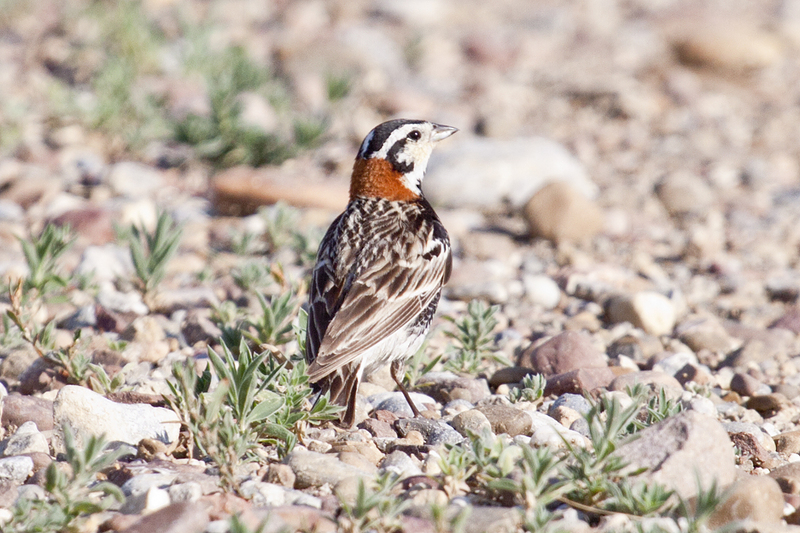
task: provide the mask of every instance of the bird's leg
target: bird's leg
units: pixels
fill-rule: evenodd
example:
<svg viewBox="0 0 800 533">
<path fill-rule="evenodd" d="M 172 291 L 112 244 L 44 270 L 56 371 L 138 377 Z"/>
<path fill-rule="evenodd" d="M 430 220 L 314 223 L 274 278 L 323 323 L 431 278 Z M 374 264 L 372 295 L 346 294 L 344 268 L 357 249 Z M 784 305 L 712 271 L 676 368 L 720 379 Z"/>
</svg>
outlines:
<svg viewBox="0 0 800 533">
<path fill-rule="evenodd" d="M 390 372 L 393 379 L 408 403 L 415 417 L 420 417 L 421 415 L 419 411 L 413 402 L 408 392 L 402 383 L 402 380 L 398 378 L 398 372 L 404 367 L 404 361 L 400 360 L 396 360 L 391 363 Z"/>
</svg>

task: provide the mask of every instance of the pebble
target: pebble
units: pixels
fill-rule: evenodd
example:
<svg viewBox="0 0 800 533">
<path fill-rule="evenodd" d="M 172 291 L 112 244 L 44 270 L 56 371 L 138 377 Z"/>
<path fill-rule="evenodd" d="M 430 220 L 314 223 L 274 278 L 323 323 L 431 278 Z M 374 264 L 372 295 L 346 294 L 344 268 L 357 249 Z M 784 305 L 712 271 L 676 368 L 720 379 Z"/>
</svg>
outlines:
<svg viewBox="0 0 800 533">
<path fill-rule="evenodd" d="M 526 297 L 532 303 L 548 310 L 553 309 L 558 306 L 561 300 L 561 291 L 557 283 L 549 277 L 542 275 L 527 275 L 522 279 Z"/>
<path fill-rule="evenodd" d="M 14 456 L 0 459 L 0 481 L 5 480 L 9 480 L 15 483 L 20 484 L 24 483 L 33 472 L 34 464 L 32 458 L 25 456 Z"/>
<path fill-rule="evenodd" d="M 401 419 L 396 422 L 396 427 L 400 436 L 406 436 L 412 431 L 417 431 L 423 436 L 425 444 L 436 446 L 446 444 L 457 444 L 463 441 L 463 437 L 451 426 L 440 420 L 432 420 L 421 418 L 414 418 L 412 419 Z"/>
<path fill-rule="evenodd" d="M 684 411 L 640 432 L 638 439 L 620 446 L 614 454 L 628 464 L 626 471 L 644 467 L 650 469 L 641 475 L 640 479 L 661 483 L 674 490 L 683 498 L 692 498 L 698 491 L 697 482 L 706 488 L 715 480 L 718 486 L 726 486 L 733 482 L 737 476 L 732 446 L 724 428 L 716 419 L 691 411 Z"/>
<path fill-rule="evenodd" d="M 20 426 L 29 421 L 35 423 L 38 429 L 42 431 L 48 431 L 54 429 L 53 408 L 53 402 L 42 398 L 32 396 L 22 395 L 14 393 L 3 398 L 2 405 L 2 425 L 7 427 L 9 425 Z"/>
<path fill-rule="evenodd" d="M 560 407 L 566 407 L 574 410 L 582 414 L 586 414 L 590 411 L 592 406 L 585 396 L 578 394 L 567 393 L 559 396 L 551 405 L 549 409 L 554 410 Z"/>
<path fill-rule="evenodd" d="M 546 185 L 533 195 L 524 207 L 523 214 L 529 229 L 530 236 L 536 238 L 543 238 L 557 243 L 572 242 L 585 242 L 597 235 L 603 229 L 604 221 L 604 214 L 595 203 L 566 183 L 554 182 Z"/>
<path fill-rule="evenodd" d="M 513 407 L 500 404 L 479 405 L 478 410 L 483 413 L 491 425 L 492 431 L 496 434 L 507 434 L 512 437 L 518 435 L 529 435 L 531 430 L 531 419 L 522 411 Z"/>
<path fill-rule="evenodd" d="M 124 529 L 125 533 L 151 533 L 155 532 L 170 533 L 202 533 L 209 523 L 209 512 L 207 504 L 203 502 L 178 502 L 164 507 L 159 510 L 145 516 L 128 527 Z"/>
<path fill-rule="evenodd" d="M 606 366 L 606 357 L 593 346 L 591 337 L 584 333 L 575 331 L 566 331 L 557 335 L 540 345 L 526 349 L 520 356 L 518 362 L 519 366 L 530 368 L 536 373 L 540 373 L 546 376 L 565 373 L 573 370 Z"/>
<path fill-rule="evenodd" d="M 609 320 L 613 323 L 628 322 L 649 334 L 657 336 L 671 333 L 676 322 L 676 313 L 673 303 L 666 297 L 659 293 L 648 291 L 643 291 L 630 296 L 623 296 L 611 299 L 607 307 L 607 313 Z"/>
<path fill-rule="evenodd" d="M 483 431 L 492 431 L 492 424 L 484 413 L 477 409 L 470 409 L 454 416 L 451 423 L 454 429 L 464 437 L 468 437 L 472 434 L 477 436 L 483 434 Z"/>
<path fill-rule="evenodd" d="M 725 329 L 719 320 L 714 317 L 690 317 L 679 324 L 676 328 L 675 332 L 680 340 L 689 347 L 692 351 L 697 352 L 704 349 L 714 352 L 726 354 L 737 348 L 741 343 L 733 338 Z"/>
<path fill-rule="evenodd" d="M 375 411 L 380 410 L 390 412 L 400 417 L 411 418 L 414 414 L 405 398 L 401 392 L 387 392 L 367 397 L 370 404 L 374 406 Z M 415 392 L 410 392 L 410 396 L 415 405 L 421 412 L 429 408 L 435 408 L 436 401 L 428 395 Z"/>
<path fill-rule="evenodd" d="M 104 435 L 109 442 L 122 442 L 135 446 L 145 437 L 169 443 L 177 440 L 180 428 L 179 419 L 173 411 L 144 404 L 117 404 L 84 387 L 68 385 L 60 390 L 53 405 L 54 417 L 57 426 L 60 427 L 67 422 L 74 431 L 92 435 Z"/>
<path fill-rule="evenodd" d="M 536 411 L 524 411 L 531 419 L 532 425 L 530 445 L 537 447 L 549 447 L 558 449 L 562 449 L 566 447 L 565 441 L 571 445 L 582 447 L 586 446 L 587 441 L 582 434 L 571 429 L 567 429 L 555 420 L 547 415 Z"/>
<path fill-rule="evenodd" d="M 413 461 L 409 455 L 399 450 L 395 450 L 386 456 L 380 465 L 382 472 L 390 472 L 397 475 L 401 480 L 412 476 L 421 475 L 422 471 L 418 465 Z"/>
<path fill-rule="evenodd" d="M 451 372 L 429 372 L 417 383 L 416 388 L 442 404 L 458 399 L 465 400 L 472 403 L 476 403 L 490 395 L 490 391 L 486 380 L 479 378 L 470 378 L 457 376 Z"/>
<path fill-rule="evenodd" d="M 773 437 L 774 444 L 777 452 L 787 455 L 800 453 L 800 430 L 792 430 L 777 435 Z"/>
<path fill-rule="evenodd" d="M 579 394 L 585 391 L 592 392 L 609 386 L 616 377 L 613 371 L 609 368 L 599 368 L 593 368 L 579 369 L 548 377 L 545 389 L 545 395 L 571 393 Z"/>
<path fill-rule="evenodd" d="M 730 384 L 730 389 L 742 396 L 753 396 L 769 394 L 771 390 L 769 386 L 761 382 L 755 378 L 745 373 L 738 372 L 733 375 Z"/>
<path fill-rule="evenodd" d="M 328 483 L 333 486 L 343 479 L 351 477 L 367 477 L 370 473 L 342 462 L 334 455 L 312 452 L 297 446 L 289 455 L 286 461 L 296 476 L 295 487 L 299 489 L 310 487 L 318 487 Z"/>
<path fill-rule="evenodd" d="M 5 457 L 34 453 L 38 453 L 49 454 L 49 448 L 47 440 L 43 434 L 38 429 L 35 422 L 29 421 L 18 427 L 14 434 L 7 439 L 3 453 Z"/>
<path fill-rule="evenodd" d="M 532 369 L 521 366 L 513 366 L 509 367 L 503 367 L 494 372 L 489 379 L 489 385 L 492 387 L 496 387 L 503 384 L 516 384 L 521 382 L 527 376 L 535 373 Z"/>
<path fill-rule="evenodd" d="M 578 160 L 561 145 L 549 139 L 538 137 L 499 139 L 471 137 L 437 148 L 436 155 L 430 162 L 425 187 L 426 196 L 436 205 L 451 207 L 472 207 L 484 210 L 496 210 L 507 200 L 516 208 L 521 208 L 526 200 L 549 183 L 556 181 L 567 183 L 579 194 L 586 198 L 593 198 L 597 193 L 597 186 L 591 182 L 585 169 Z"/>
<path fill-rule="evenodd" d="M 202 486 L 198 482 L 177 483 L 169 486 L 168 491 L 171 503 L 182 502 L 191 502 L 199 500 L 203 493 Z"/>
<path fill-rule="evenodd" d="M 153 193 L 164 186 L 164 180 L 161 172 L 150 166 L 136 162 L 124 161 L 115 164 L 111 167 L 107 179 L 108 183 L 116 193 L 122 196 L 130 198 L 144 198 L 151 197 Z"/>
</svg>

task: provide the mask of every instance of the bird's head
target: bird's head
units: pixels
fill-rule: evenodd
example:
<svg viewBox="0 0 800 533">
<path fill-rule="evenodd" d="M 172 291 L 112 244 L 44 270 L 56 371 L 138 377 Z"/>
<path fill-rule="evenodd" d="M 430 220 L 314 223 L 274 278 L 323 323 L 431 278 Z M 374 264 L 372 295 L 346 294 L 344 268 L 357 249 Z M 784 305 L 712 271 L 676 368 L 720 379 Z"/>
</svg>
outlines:
<svg viewBox="0 0 800 533">
<path fill-rule="evenodd" d="M 458 128 L 417 120 L 398 119 L 382 123 L 373 129 L 364 139 L 355 161 L 350 190 L 351 199 L 362 197 L 379 197 L 394 201 L 399 200 L 411 201 L 422 197 L 421 185 L 428 162 L 435 144 L 456 132 Z"/>
</svg>

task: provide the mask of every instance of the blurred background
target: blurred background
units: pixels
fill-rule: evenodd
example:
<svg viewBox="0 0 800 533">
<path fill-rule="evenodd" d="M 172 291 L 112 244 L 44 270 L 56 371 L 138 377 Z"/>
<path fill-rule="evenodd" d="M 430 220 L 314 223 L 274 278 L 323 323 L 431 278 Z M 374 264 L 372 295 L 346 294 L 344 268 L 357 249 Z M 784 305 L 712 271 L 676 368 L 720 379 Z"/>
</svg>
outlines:
<svg viewBox="0 0 800 533">
<path fill-rule="evenodd" d="M 84 245 L 113 241 L 113 222 L 155 224 L 157 208 L 169 210 L 177 220 L 198 226 L 184 240 L 184 248 L 230 247 L 230 227 L 248 223 L 233 219 L 279 201 L 303 208 L 301 223 L 322 229 L 346 201 L 348 176 L 359 141 L 378 123 L 392 117 L 426 118 L 462 129 L 436 150 L 424 189 L 454 234 L 467 285 L 480 278 L 481 287 L 451 292 L 460 298 L 485 297 L 500 304 L 526 294 L 523 272 L 555 274 L 562 267 L 591 270 L 591 280 L 633 290 L 644 284 L 669 294 L 680 288 L 679 309 L 711 303 L 724 315 L 737 316 L 754 302 L 795 301 L 800 284 L 796 272 L 800 234 L 800 183 L 798 134 L 800 91 L 800 3 L 796 1 L 581 0 L 569 1 L 372 0 L 222 1 L 161 0 L 115 1 L 0 1 L 0 256 L 0 275 L 11 279 L 20 268 L 17 235 L 37 230 L 48 220 L 75 227 Z"/>
</svg>

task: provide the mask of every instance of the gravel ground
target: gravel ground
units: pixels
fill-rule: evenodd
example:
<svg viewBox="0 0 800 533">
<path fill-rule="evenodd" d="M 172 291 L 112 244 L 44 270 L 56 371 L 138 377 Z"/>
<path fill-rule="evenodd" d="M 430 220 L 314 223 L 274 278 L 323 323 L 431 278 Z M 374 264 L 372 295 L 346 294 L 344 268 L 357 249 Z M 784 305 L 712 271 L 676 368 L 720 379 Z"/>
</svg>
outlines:
<svg viewBox="0 0 800 533">
<path fill-rule="evenodd" d="M 444 473 L 439 458 L 483 430 L 513 449 L 598 449 L 584 417 L 602 397 L 630 404 L 629 388 L 642 383 L 676 409 L 665 420 L 652 422 L 616 452 L 649 483 L 659 483 L 689 500 L 713 480 L 730 491 L 703 526 L 711 529 L 743 519 L 742 531 L 790 531 L 800 525 L 800 150 L 800 2 L 716 0 L 459 1 L 314 0 L 287 2 L 156 0 L 116 3 L 7 1 L 0 6 L 0 276 L 11 288 L 0 306 L 18 316 L 17 326 L 6 315 L 0 345 L 3 397 L 0 472 L 0 519 L 9 520 L 18 501 L 46 498 L 48 464 L 65 465 L 64 422 L 83 432 L 79 448 L 97 433 L 122 447 L 122 457 L 100 475 L 122 490 L 121 501 L 80 520 L 79 531 L 229 531 L 231 515 L 239 514 L 250 529 L 269 516 L 265 531 L 511 531 L 530 530 L 531 501 L 505 500 L 476 481 Z M 301 425 L 300 442 L 286 455 L 271 445 L 235 468 L 235 489 L 224 485 L 224 475 L 187 441 L 186 421 L 163 402 L 174 362 L 203 369 L 231 325 L 261 313 L 257 292 L 276 298 L 289 290 L 301 302 L 318 238 L 346 203 L 350 167 L 361 138 L 377 123 L 395 116 L 427 119 L 461 128 L 432 157 L 424 188 L 452 236 L 457 258 L 422 363 L 444 356 L 416 387 L 426 418 L 415 420 L 385 375 L 363 385 L 359 428 L 345 432 L 327 423 Z M 665 511 L 646 518 L 555 500 L 546 505 L 555 526 L 571 531 L 687 530 L 687 521 Z M 152 231 L 162 211 L 183 227 L 177 254 L 148 291 L 140 285 L 125 235 L 131 223 Z M 473 299 L 497 306 L 486 358 L 454 374 L 452 324 L 440 316 L 463 320 Z M 386 472 L 400 476 L 388 499 L 407 503 L 397 518 L 369 525 L 352 511 L 359 485 Z M 76 241 L 51 265 L 33 269 L 24 247 L 49 224 L 71 227 Z M 119 382 L 103 386 L 43 358 L 34 347 L 74 357 L 79 352 Z M 516 400 L 526 375 L 545 376 L 544 397 Z M 290 331 L 264 339 L 282 357 L 298 352 Z M 30 338 L 50 321 L 49 338 Z M 20 300 L 13 293 L 19 279 L 26 279 Z"/>
</svg>

